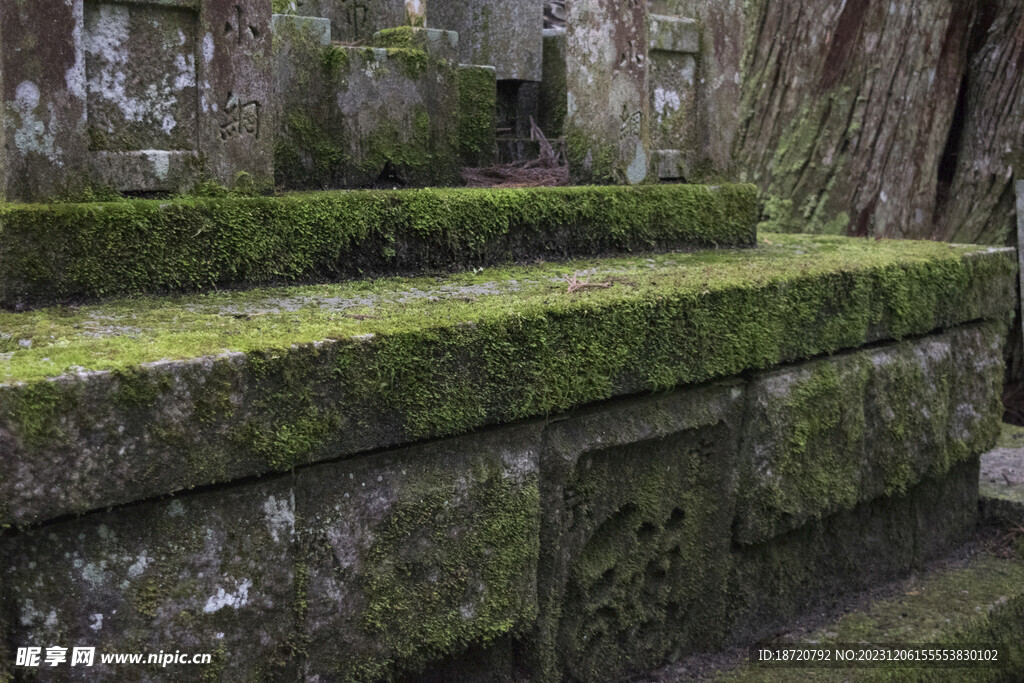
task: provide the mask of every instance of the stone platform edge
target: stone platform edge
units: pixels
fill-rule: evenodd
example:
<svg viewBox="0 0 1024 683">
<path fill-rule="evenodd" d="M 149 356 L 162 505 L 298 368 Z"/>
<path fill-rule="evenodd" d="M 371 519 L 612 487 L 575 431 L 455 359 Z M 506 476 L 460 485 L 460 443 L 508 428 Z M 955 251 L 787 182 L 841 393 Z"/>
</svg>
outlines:
<svg viewBox="0 0 1024 683">
<path fill-rule="evenodd" d="M 138 360 L 119 366 L 86 365 L 70 375 L 0 383 L 0 437 L 6 457 L 0 460 L 1 523 L 21 525 L 336 458 L 561 412 L 615 397 L 701 383 L 890 340 L 912 337 L 987 319 L 998 329 L 1012 309 L 1015 271 L 1014 250 L 970 249 L 935 243 L 880 243 L 832 238 L 771 236 L 771 244 L 755 251 L 717 252 L 595 262 L 617 276 L 617 285 L 569 294 L 551 265 L 512 269 L 501 274 L 519 290 L 466 301 L 457 291 L 360 315 L 340 316 L 302 333 L 301 318 L 322 315 L 320 306 L 275 316 L 211 315 L 189 320 L 196 330 L 226 319 L 233 328 L 219 343 L 239 349 L 191 358 Z M 7 375 L 42 355 L 65 353 L 68 346 L 21 348 L 17 344 L 0 365 Z M 57 308 L 51 312 L 5 314 L 3 321 L 35 328 L 70 315 Z M 158 299 L 151 303 L 158 325 L 180 326 L 190 303 L 174 308 Z M 116 331 L 115 349 L 122 353 L 146 344 L 134 318 L 126 335 Z M 93 356 L 94 332 L 67 327 L 60 335 L 78 334 L 83 358 Z M 748 529 L 751 539 L 770 531 L 754 525 Z M 100 317 L 116 309 L 96 308 Z"/>
</svg>

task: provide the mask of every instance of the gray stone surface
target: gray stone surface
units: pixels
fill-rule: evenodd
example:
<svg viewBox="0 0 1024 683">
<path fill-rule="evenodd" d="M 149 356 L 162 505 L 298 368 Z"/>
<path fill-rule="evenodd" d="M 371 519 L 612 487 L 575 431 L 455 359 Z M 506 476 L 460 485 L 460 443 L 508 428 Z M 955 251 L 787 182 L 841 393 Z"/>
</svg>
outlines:
<svg viewBox="0 0 1024 683">
<path fill-rule="evenodd" d="M 384 29 L 403 26 L 425 26 L 428 0 L 291 0 L 281 9 L 300 15 L 326 18 L 330 20 L 333 40 L 349 43 L 368 43 L 375 32 Z"/>
<path fill-rule="evenodd" d="M 982 452 L 993 444 L 999 429 L 1003 333 L 994 325 L 971 326 L 917 341 L 862 351 L 762 375 L 752 382 L 744 437 L 736 534 L 740 543 L 757 543 L 866 501 L 906 491 L 929 475 L 941 476 L 956 464 Z"/>
<path fill-rule="evenodd" d="M 388 454 L 309 469 L 298 474 L 298 516 L 302 521 L 308 596 L 304 631 L 309 639 L 305 673 L 315 680 L 329 671 L 335 680 L 386 680 L 455 657 L 470 645 L 481 649 L 504 635 L 524 632 L 537 614 L 536 588 L 540 514 L 538 464 L 541 422 L 413 447 Z"/>
<path fill-rule="evenodd" d="M 7 135 L 8 197 L 17 200 L 44 199 L 75 194 L 93 185 L 125 191 L 184 191 L 204 177 L 232 187 L 244 172 L 246 186 L 269 187 L 273 181 L 273 143 L 270 12 L 268 4 L 254 0 L 216 0 L 160 2 L 156 0 L 82 2 L 75 0 L 50 7 L 40 3 L 4 3 L 0 19 L 5 35 L 3 115 Z"/>
<path fill-rule="evenodd" d="M 574 182 L 584 183 L 592 182 L 634 184 L 647 180 L 652 164 L 648 84 L 647 25 L 648 15 L 646 2 L 628 2 L 625 7 L 617 0 L 578 0 L 567 5 L 567 112 L 565 130 L 569 155 L 570 174 Z"/>
<path fill-rule="evenodd" d="M 544 29 L 543 34 L 543 47 L 542 78 L 539 95 L 539 117 L 538 124 L 549 139 L 563 137 L 568 95 L 566 89 L 567 68 L 566 63 L 567 37 L 565 29 Z"/>
<path fill-rule="evenodd" d="M 9 641 L 21 647 L 96 647 L 96 666 L 89 668 L 64 664 L 53 671 L 63 680 L 160 680 L 170 676 L 199 680 L 199 671 L 226 680 L 270 679 L 282 673 L 278 664 L 286 659 L 288 638 L 293 633 L 295 500 L 290 477 L 273 481 L 151 503 L 59 523 L 4 540 L 1 562 L 4 574 L 5 608 L 14 611 Z M 209 667 L 101 666 L 98 660 L 102 652 L 211 653 L 214 659 Z"/>
<path fill-rule="evenodd" d="M 433 28 L 407 27 L 400 32 L 386 31 L 374 33 L 372 43 L 374 47 L 411 48 L 422 50 L 434 57 L 447 60 L 453 63 L 459 63 L 459 34 L 455 31 Z"/>
<path fill-rule="evenodd" d="M 695 86 L 697 106 L 692 112 L 687 134 L 682 138 L 682 144 L 670 145 L 681 152 L 679 161 L 690 182 L 709 181 L 714 178 L 728 178 L 737 175 L 731 156 L 740 118 L 742 90 L 743 56 L 746 32 L 746 13 L 743 0 L 651 0 L 651 13 L 695 19 L 700 29 L 699 44 L 696 53 L 696 72 Z M 658 64 L 653 64 L 652 79 L 657 78 Z M 662 60 L 655 54 L 654 61 Z"/>
<path fill-rule="evenodd" d="M 979 457 L 990 421 L 998 421 L 999 334 L 993 326 L 977 325 L 926 338 L 737 379 L 591 407 L 564 415 L 302 468 L 292 473 L 53 522 L 0 538 L 5 640 L 23 646 L 63 643 L 115 651 L 213 652 L 215 662 L 201 674 L 225 679 L 392 680 L 424 675 L 427 680 L 510 680 L 528 670 L 538 679 L 606 680 L 656 666 L 666 656 L 718 648 L 730 638 L 760 638 L 768 627 L 841 592 L 897 576 L 961 540 L 975 526 Z M 752 432 L 766 460 L 799 441 L 803 451 L 772 481 L 750 477 Z M 830 483 L 854 481 L 858 497 L 849 506 L 816 499 L 800 482 L 819 482 L 824 471 Z M 899 488 L 880 488 L 874 470 L 894 463 L 911 474 Z M 743 542 L 752 511 L 786 532 Z M 87 680 L 115 680 L 117 672 L 90 668 Z M 954 436 L 966 443 L 967 455 L 940 443 Z M 163 670 L 139 669 L 137 679 L 160 680 Z M 903 439 L 922 441 L 899 462 Z M 778 507 L 777 501 L 802 503 L 804 508 Z"/>
<path fill-rule="evenodd" d="M 459 34 L 460 61 L 469 64 L 493 65 L 496 69 L 498 80 L 540 81 L 542 72 L 542 46 L 543 10 L 536 0 L 477 0 L 470 2 L 447 0 L 431 0 L 429 4 L 428 26 L 455 31 Z"/>
<path fill-rule="evenodd" d="M 652 144 L 656 150 L 655 161 L 659 179 L 685 179 L 692 175 L 696 149 L 699 145 L 700 123 L 698 95 L 698 80 L 699 34 L 697 21 L 687 18 L 653 14 L 649 16 L 650 102 L 652 121 Z"/>
<path fill-rule="evenodd" d="M 6 133 L 7 196 L 9 200 L 42 198 L 78 191 L 87 184 L 86 75 L 82 28 L 84 17 L 83 0 L 67 2 L 0 2 L 0 29 L 3 51 L 0 56 L 3 62 L 2 123 Z"/>
<path fill-rule="evenodd" d="M 5 640 L 25 647 L 58 645 L 96 647 L 98 655 L 105 652 L 158 652 L 213 653 L 209 667 L 61 668 L 73 680 L 123 680 L 126 674 L 142 680 L 387 680 L 404 672 L 441 667 L 470 648 L 486 649 L 501 639 L 525 632 L 537 613 L 536 587 L 539 523 L 538 461 L 542 423 L 533 423 L 302 470 L 296 474 L 86 516 L 28 531 L 0 543 L 4 613 L 13 615 Z M 498 660 L 481 663 L 478 673 L 503 674 Z"/>
<path fill-rule="evenodd" d="M 323 47 L 331 46 L 332 39 L 331 24 L 329 19 L 317 17 L 292 15 L 288 14 L 273 14 L 272 19 L 272 28 L 275 34 L 286 34 L 290 32 L 299 32 L 307 36 L 310 41 Z"/>
</svg>

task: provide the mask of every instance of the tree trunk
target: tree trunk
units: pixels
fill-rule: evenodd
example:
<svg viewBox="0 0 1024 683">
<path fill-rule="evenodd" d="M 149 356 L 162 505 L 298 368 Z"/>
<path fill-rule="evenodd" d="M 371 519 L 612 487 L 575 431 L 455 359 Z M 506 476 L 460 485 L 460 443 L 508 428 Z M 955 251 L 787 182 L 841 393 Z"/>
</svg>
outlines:
<svg viewBox="0 0 1024 683">
<path fill-rule="evenodd" d="M 1013 166 L 1024 145 L 1024 86 L 1020 83 L 1024 58 L 1024 13 L 1016 0 L 752 0 L 747 6 L 747 42 L 744 54 L 743 104 L 735 150 L 737 166 L 746 179 L 758 183 L 767 196 L 765 228 L 775 230 L 1007 243 L 1015 239 L 1012 184 Z"/>
</svg>

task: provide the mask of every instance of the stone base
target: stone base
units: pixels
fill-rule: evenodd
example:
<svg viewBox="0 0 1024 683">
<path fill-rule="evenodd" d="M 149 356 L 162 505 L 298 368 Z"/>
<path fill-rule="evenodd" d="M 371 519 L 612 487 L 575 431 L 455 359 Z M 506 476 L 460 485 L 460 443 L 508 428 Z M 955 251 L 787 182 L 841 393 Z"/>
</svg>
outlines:
<svg viewBox="0 0 1024 683">
<path fill-rule="evenodd" d="M 0 546 L 7 641 L 17 647 L 94 646 L 101 652 L 177 650 L 213 654 L 203 674 L 239 679 L 305 676 L 309 680 L 386 680 L 422 675 L 427 680 L 608 680 L 651 669 L 669 659 L 760 637 L 774 626 L 839 594 L 900 576 L 964 539 L 976 525 L 979 454 L 996 442 L 1001 374 L 1000 334 L 984 324 L 669 393 L 591 407 L 574 413 L 297 469 L 291 473 L 45 524 L 8 536 Z M 931 444 L 928 452 L 911 452 L 906 466 L 880 476 L 877 464 L 904 462 L 905 440 Z M 876 411 L 894 410 L 889 425 L 899 425 L 899 439 L 876 425 Z M 98 667 L 87 670 L 89 680 L 115 680 L 123 671 Z"/>
</svg>

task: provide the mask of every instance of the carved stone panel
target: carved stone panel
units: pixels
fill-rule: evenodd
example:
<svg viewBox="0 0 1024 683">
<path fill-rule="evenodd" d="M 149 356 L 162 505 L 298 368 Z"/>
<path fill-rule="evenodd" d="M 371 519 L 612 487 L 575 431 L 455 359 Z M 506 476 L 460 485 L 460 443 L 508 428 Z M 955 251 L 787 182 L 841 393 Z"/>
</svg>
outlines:
<svg viewBox="0 0 1024 683">
<path fill-rule="evenodd" d="M 652 143 L 655 150 L 655 163 L 660 179 L 686 179 L 690 174 L 701 147 L 700 136 L 703 120 L 699 108 L 697 83 L 698 77 L 699 30 L 695 20 L 682 17 L 651 14 L 649 19 L 648 38 L 650 66 L 650 89 L 652 125 Z"/>
<path fill-rule="evenodd" d="M 0 4 L 0 30 L 3 34 L 3 125 L 5 132 L 6 195 L 10 200 L 35 200 L 74 195 L 90 185 L 131 192 L 187 190 L 202 179 L 233 186 L 244 171 L 256 187 L 272 185 L 273 175 L 271 108 L 271 40 L 269 3 L 258 0 L 72 0 L 56 3 L 7 2 Z"/>
</svg>

